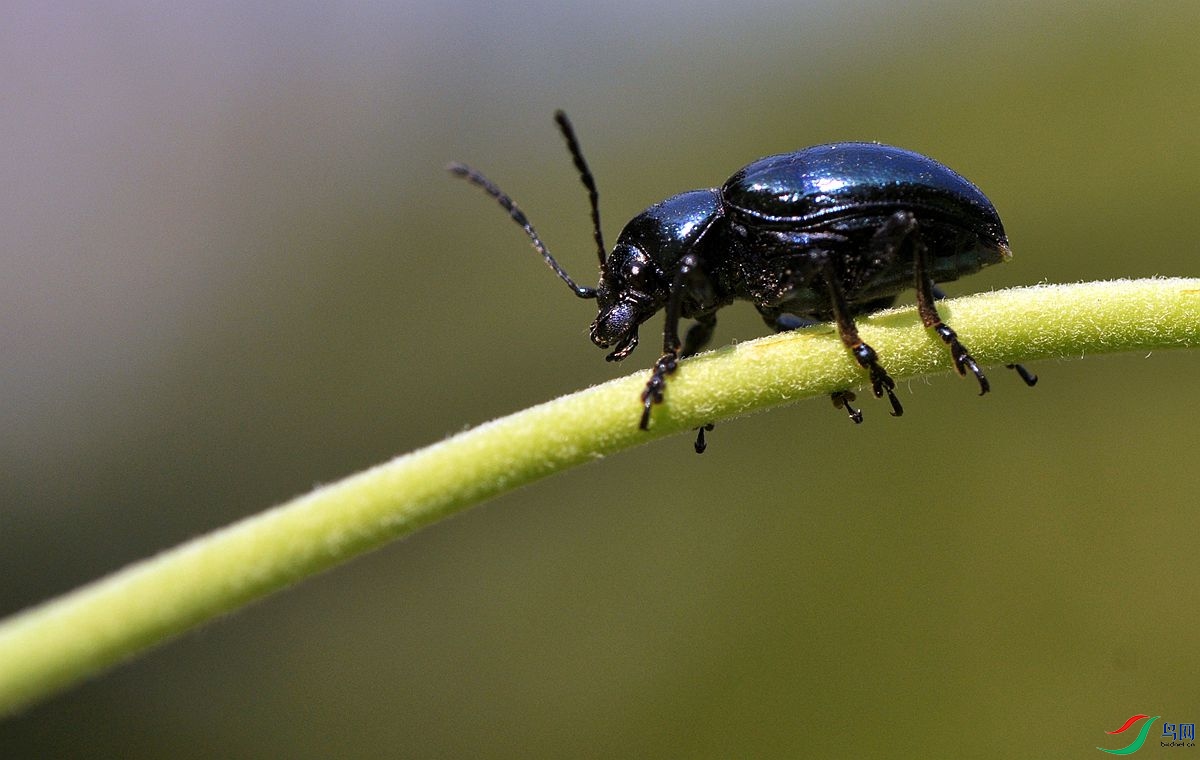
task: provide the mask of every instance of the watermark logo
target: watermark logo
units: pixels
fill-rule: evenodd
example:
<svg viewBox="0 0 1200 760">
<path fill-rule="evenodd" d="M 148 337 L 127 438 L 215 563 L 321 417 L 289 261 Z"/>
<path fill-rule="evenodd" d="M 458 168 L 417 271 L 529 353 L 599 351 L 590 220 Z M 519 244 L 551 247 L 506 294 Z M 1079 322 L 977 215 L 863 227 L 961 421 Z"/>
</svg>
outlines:
<svg viewBox="0 0 1200 760">
<path fill-rule="evenodd" d="M 1117 749 L 1108 749 L 1101 747 L 1097 747 L 1100 751 L 1116 755 L 1126 755 L 1134 753 L 1143 746 L 1153 723 L 1162 716 L 1155 716 L 1148 719 L 1141 727 L 1137 737 L 1125 747 Z M 1105 732 L 1111 735 L 1122 734 L 1136 723 L 1150 717 L 1143 714 L 1132 715 L 1119 729 Z"/>
<path fill-rule="evenodd" d="M 1136 737 L 1127 746 L 1116 749 L 1096 747 L 1103 752 L 1116 755 L 1128 755 L 1138 751 L 1145 743 L 1153 725 L 1161 716 L 1150 717 L 1144 714 L 1134 714 L 1121 727 L 1105 733 L 1112 735 L 1122 734 L 1141 721 L 1146 721 L 1141 724 Z M 1162 724 L 1162 732 L 1159 744 L 1161 748 L 1186 747 L 1194 747 L 1196 723 L 1181 723 L 1167 722 Z"/>
</svg>

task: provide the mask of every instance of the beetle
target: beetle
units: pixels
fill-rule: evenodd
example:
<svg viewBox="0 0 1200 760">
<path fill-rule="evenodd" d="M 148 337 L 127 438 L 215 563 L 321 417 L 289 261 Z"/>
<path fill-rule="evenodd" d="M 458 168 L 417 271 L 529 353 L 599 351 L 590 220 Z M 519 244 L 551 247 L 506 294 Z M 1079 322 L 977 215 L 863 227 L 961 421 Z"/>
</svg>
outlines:
<svg viewBox="0 0 1200 760">
<path fill-rule="evenodd" d="M 676 370 L 679 359 L 698 353 L 711 339 L 719 310 L 737 300 L 751 301 L 770 328 L 783 332 L 832 320 L 845 347 L 868 375 L 874 397 L 888 396 L 893 417 L 904 414 L 892 380 L 873 349 L 859 337 L 854 317 L 892 305 L 899 293 L 913 286 L 921 322 L 947 345 L 955 371 L 975 376 L 982 396 L 991 389 L 987 377 L 953 329 L 940 318 L 934 302 L 943 296 L 935 286 L 1011 258 L 1007 236 L 993 204 L 975 185 L 945 166 L 921 154 L 879 143 L 853 142 L 826 144 L 762 158 L 737 171 L 722 187 L 686 191 L 649 207 L 626 225 L 607 254 L 600 225 L 597 187 L 567 115 L 557 110 L 554 116 L 589 197 L 594 240 L 599 255 L 600 281 L 596 288 L 578 285 L 556 261 L 516 203 L 481 173 L 457 161 L 446 168 L 491 195 L 524 231 L 537 252 L 579 298 L 597 300 L 598 313 L 589 330 L 592 343 L 609 351 L 607 361 L 622 361 L 637 347 L 639 326 L 662 309 L 666 311 L 662 352 L 641 395 L 640 429 L 648 430 L 653 406 L 663 401 L 667 377 Z M 857 424 L 863 419 L 852 392 L 838 391 L 831 398 Z M 1031 387 L 1038 379 L 1021 365 L 1009 365 Z M 702 453 L 709 424 L 699 428 L 695 448 Z M 696 320 L 680 340 L 679 323 L 683 318 Z"/>
</svg>

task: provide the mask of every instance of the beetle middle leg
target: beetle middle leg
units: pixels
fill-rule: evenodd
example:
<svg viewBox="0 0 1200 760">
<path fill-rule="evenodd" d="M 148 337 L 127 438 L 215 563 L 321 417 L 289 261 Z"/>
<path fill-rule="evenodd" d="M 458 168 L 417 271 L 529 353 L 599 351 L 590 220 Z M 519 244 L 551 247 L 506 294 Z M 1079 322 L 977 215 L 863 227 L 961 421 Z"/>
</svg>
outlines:
<svg viewBox="0 0 1200 760">
<path fill-rule="evenodd" d="M 765 323 L 777 333 L 786 332 L 814 326 L 821 323 L 817 320 L 789 313 L 777 313 L 772 309 L 764 307 L 759 307 L 759 311 Z M 845 390 L 832 393 L 830 397 L 835 408 L 844 410 L 854 424 L 861 424 L 863 420 L 863 413 L 852 404 L 856 399 L 856 395 L 852 391 Z"/>
<path fill-rule="evenodd" d="M 714 331 L 716 323 L 716 314 L 697 316 L 697 321 L 689 329 L 684 339 L 681 358 L 686 358 L 699 352 L 710 340 Z M 710 422 L 696 429 L 697 435 L 694 445 L 694 449 L 697 454 L 704 453 L 707 447 L 705 433 L 713 431 L 715 424 Z"/>
<path fill-rule="evenodd" d="M 858 363 L 869 372 L 874 396 L 879 399 L 885 392 L 892 407 L 892 416 L 902 416 L 903 408 L 894 392 L 895 382 L 879 363 L 876 351 L 860 339 L 839 280 L 829 259 L 825 258 L 821 264 L 821 274 L 827 288 L 834 317 L 842 342 L 850 351 Z M 853 420 L 857 411 L 850 407 L 849 412 Z M 835 393 L 834 404 L 838 406 L 839 398 Z M 841 399 L 843 405 L 847 405 L 845 395 Z"/>
</svg>

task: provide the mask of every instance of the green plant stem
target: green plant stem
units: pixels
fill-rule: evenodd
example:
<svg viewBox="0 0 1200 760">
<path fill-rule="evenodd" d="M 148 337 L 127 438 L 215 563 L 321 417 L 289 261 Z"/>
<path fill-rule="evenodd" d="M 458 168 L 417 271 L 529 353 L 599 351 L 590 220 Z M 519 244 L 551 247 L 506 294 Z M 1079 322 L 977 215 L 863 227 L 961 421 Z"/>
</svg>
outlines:
<svg viewBox="0 0 1200 760">
<path fill-rule="evenodd" d="M 217 616 L 486 499 L 578 464 L 723 418 L 863 384 L 865 376 L 828 325 L 737 344 L 685 361 L 668 383 L 666 403 L 655 408 L 650 432 L 638 431 L 639 397 L 648 369 L 496 420 L 350 477 L 128 567 L 80 589 L 0 622 L 0 716 L 17 710 Z M 1152 279 L 1014 289 L 941 302 L 939 309 L 982 365 L 1135 350 L 1200 346 L 1200 279 Z M 860 321 L 861 334 L 896 379 L 949 371 L 948 350 L 908 309 L 890 310 Z"/>
</svg>

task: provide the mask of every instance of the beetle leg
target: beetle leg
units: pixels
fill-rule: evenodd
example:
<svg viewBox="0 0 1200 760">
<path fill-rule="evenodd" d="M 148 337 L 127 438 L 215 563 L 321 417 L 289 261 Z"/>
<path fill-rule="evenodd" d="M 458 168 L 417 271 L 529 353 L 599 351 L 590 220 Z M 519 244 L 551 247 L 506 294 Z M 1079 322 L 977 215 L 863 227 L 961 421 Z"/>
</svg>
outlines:
<svg viewBox="0 0 1200 760">
<path fill-rule="evenodd" d="M 861 424 L 863 420 L 863 416 L 862 412 L 851 404 L 856 398 L 855 394 L 850 391 L 840 391 L 832 393 L 830 397 L 835 408 L 840 409 L 844 409 L 847 413 L 851 421 L 857 424 Z"/>
<path fill-rule="evenodd" d="M 820 324 L 817 320 L 789 313 L 774 314 L 771 310 L 759 309 L 765 323 L 777 333 L 806 328 Z M 837 391 L 830 396 L 835 408 L 845 410 L 851 420 L 856 424 L 861 424 L 863 420 L 862 412 L 851 404 L 857 399 L 852 391 Z"/>
<path fill-rule="evenodd" d="M 678 326 L 681 315 L 683 294 L 688 283 L 700 276 L 699 263 L 696 254 L 687 254 L 680 261 L 673 276 L 667 303 L 664 332 L 663 354 L 656 362 L 650 378 L 642 395 L 643 411 L 639 424 L 640 429 L 647 430 L 653 405 L 662 402 L 666 385 L 666 377 L 675 371 L 680 357 L 681 342 L 678 333 Z M 703 332 L 706 328 L 710 334 L 716 318 L 711 318 L 705 328 L 703 320 L 696 326 L 701 328 L 694 339 L 701 346 L 707 339 Z M 690 330 L 688 337 L 693 338 Z"/>
<path fill-rule="evenodd" d="M 976 378 L 980 387 L 980 395 L 986 394 L 990 389 L 990 385 L 985 375 L 974 359 L 958 339 L 955 331 L 941 320 L 935 305 L 936 296 L 932 279 L 927 275 L 928 263 L 928 251 L 923 242 L 918 239 L 913 241 L 918 311 L 925 327 L 932 329 L 948 345 L 956 371 L 963 376 L 968 368 Z"/>
<path fill-rule="evenodd" d="M 1016 371 L 1023 381 L 1028 387 L 1032 387 L 1036 385 L 1038 381 L 1037 375 L 1030 372 L 1022 364 L 1007 364 L 1006 368 Z M 945 293 L 938 287 L 934 285 L 931 290 L 934 301 L 940 301 L 946 298 Z"/>
<path fill-rule="evenodd" d="M 710 340 L 716 325 L 716 314 L 710 314 L 697 317 L 697 321 L 689 329 L 684 340 L 681 357 L 685 358 L 699 352 Z M 705 435 L 706 431 L 711 432 L 715 427 L 714 423 L 707 423 L 697 429 L 697 436 L 693 447 L 698 455 L 704 452 L 707 446 Z"/>
<path fill-rule="evenodd" d="M 894 392 L 895 382 L 878 362 L 877 355 L 873 348 L 860 339 L 838 279 L 830 261 L 826 258 L 821 265 L 822 276 L 828 289 L 835 320 L 840 337 L 861 367 L 869 371 L 874 395 L 878 398 L 886 393 L 892 408 L 891 416 L 902 416 L 903 408 Z M 849 413 L 854 420 L 856 409 Z M 846 406 L 846 398 L 842 397 L 842 406 Z M 833 401 L 838 406 L 838 398 Z"/>
<path fill-rule="evenodd" d="M 821 323 L 817 320 L 789 313 L 783 313 L 773 317 L 764 316 L 764 321 L 777 332 L 783 332 L 801 329 L 814 326 Z"/>
<path fill-rule="evenodd" d="M 639 429 L 648 430 L 651 411 L 653 404 L 662 402 L 666 384 L 666 376 L 674 372 L 677 367 L 677 355 L 672 353 L 666 353 L 656 361 L 651 376 L 642 394 L 643 410 L 639 425 Z"/>
<path fill-rule="evenodd" d="M 1007 368 L 1015 370 L 1028 387 L 1032 387 L 1036 385 L 1038 381 L 1038 376 L 1030 372 L 1021 364 L 1009 364 L 1005 366 Z"/>
</svg>

